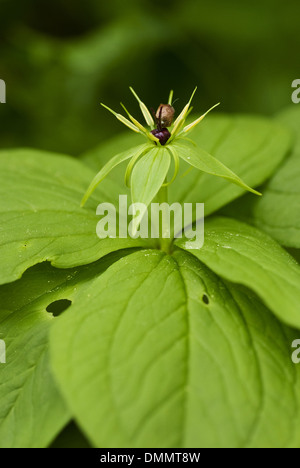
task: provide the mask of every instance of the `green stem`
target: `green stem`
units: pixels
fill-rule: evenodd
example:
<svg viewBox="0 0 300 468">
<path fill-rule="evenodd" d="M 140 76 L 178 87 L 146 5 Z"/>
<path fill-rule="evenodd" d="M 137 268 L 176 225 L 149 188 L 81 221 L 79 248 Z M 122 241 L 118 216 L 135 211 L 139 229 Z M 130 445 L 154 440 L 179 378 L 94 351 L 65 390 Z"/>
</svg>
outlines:
<svg viewBox="0 0 300 468">
<path fill-rule="evenodd" d="M 162 218 L 161 235 L 159 239 L 159 241 L 160 249 L 165 252 L 169 254 L 172 252 L 172 248 L 173 238 L 171 238 L 170 231 L 168 223 L 166 223 L 167 218 L 168 220 L 169 213 L 165 211 L 163 206 L 162 211 Z M 168 186 L 162 186 L 157 195 L 158 203 L 162 204 L 163 203 L 168 203 Z"/>
</svg>

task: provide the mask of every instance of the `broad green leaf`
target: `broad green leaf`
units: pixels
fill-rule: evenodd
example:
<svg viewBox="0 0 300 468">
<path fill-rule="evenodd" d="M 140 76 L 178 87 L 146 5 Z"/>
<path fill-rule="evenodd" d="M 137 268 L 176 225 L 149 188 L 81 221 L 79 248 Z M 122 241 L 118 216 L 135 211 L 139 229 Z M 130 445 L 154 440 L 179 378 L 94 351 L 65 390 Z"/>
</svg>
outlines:
<svg viewBox="0 0 300 468">
<path fill-rule="evenodd" d="M 33 150 L 2 150 L 0 154 L 0 252 L 1 260 L 0 285 L 19 278 L 28 267 L 48 259 L 54 266 L 65 268 L 90 263 L 115 250 L 146 244 L 138 239 L 98 239 L 95 229 L 100 218 L 96 216 L 96 208 L 99 203 L 104 202 L 116 203 L 119 192 L 116 192 L 116 184 L 111 180 L 104 180 L 85 208 L 80 208 L 80 202 L 87 187 L 95 173 L 81 163 L 69 157 Z"/>
<path fill-rule="evenodd" d="M 290 131 L 276 121 L 269 119 L 244 115 L 214 115 L 210 114 L 192 133 L 191 138 L 197 145 L 213 156 L 235 173 L 251 187 L 257 187 L 270 177 L 286 155 L 291 145 Z M 186 174 L 190 166 L 181 162 L 181 170 L 176 182 L 170 186 L 170 200 L 180 202 L 204 202 L 206 215 L 210 214 L 243 194 L 244 190 L 237 186 L 230 184 L 225 180 L 198 171 L 193 169 Z"/>
<path fill-rule="evenodd" d="M 184 142 L 175 142 L 174 147 L 179 157 L 192 166 L 193 166 L 201 171 L 209 174 L 215 176 L 223 178 L 234 184 L 239 186 L 245 190 L 252 192 L 257 195 L 262 195 L 250 187 L 246 184 L 235 174 L 228 168 L 217 159 L 212 156 L 204 150 L 194 145 L 188 145 Z"/>
<path fill-rule="evenodd" d="M 169 151 L 165 148 L 153 148 L 136 163 L 133 169 L 131 179 L 131 195 L 132 203 L 143 203 L 147 208 L 158 192 L 165 180 L 169 170 L 171 159 Z M 139 225 L 137 219 L 141 219 L 146 210 L 140 210 L 136 217 L 133 220 L 133 234 Z"/>
<path fill-rule="evenodd" d="M 227 280 L 247 286 L 257 293 L 271 310 L 284 322 L 293 326 L 300 328 L 300 268 L 296 261 L 270 237 L 257 229 L 239 221 L 223 217 L 217 217 L 205 221 L 205 238 L 203 248 L 195 249 L 184 238 L 175 242 L 183 248 L 189 247 L 189 251 L 215 272 Z"/>
<path fill-rule="evenodd" d="M 96 447 L 182 448 L 187 447 L 274 447 L 299 446 L 300 434 L 300 369 L 291 360 L 291 344 L 298 334 L 280 323 L 250 291 L 220 279 L 189 253 L 177 249 L 171 257 L 157 251 L 141 251 L 118 261 L 86 288 L 85 292 L 72 307 L 59 317 L 51 331 L 50 343 L 53 369 L 61 389 L 76 419 Z"/>
<path fill-rule="evenodd" d="M 279 120 L 292 129 L 296 137 L 293 148 L 290 155 L 266 185 L 263 190 L 264 195 L 261 200 L 254 200 L 246 199 L 229 207 L 230 212 L 242 219 L 246 219 L 275 238 L 279 243 L 288 247 L 300 248 L 300 130 L 300 111 L 296 105 L 279 115 Z"/>
<path fill-rule="evenodd" d="M 59 393 L 51 375 L 48 351 L 48 335 L 51 318 L 47 316 L 47 312 L 40 318 L 32 306 L 28 317 L 24 320 L 22 313 L 13 314 L 5 319 L 0 318 L 1 338 L 7 343 L 7 364 L 0 364 L 0 376 L 1 380 L 0 393 L 1 398 L 0 409 L 0 448 L 43 448 L 48 446 L 68 421 L 70 417 L 69 413 Z"/>
<path fill-rule="evenodd" d="M 0 336 L 5 342 L 7 347 L 6 364 L 0 364 L 0 446 L 8 448 L 15 447 L 45 447 L 49 445 L 69 420 L 70 415 L 58 391 L 52 376 L 49 359 L 49 329 L 57 319 L 50 311 L 57 311 L 75 303 L 79 294 L 84 294 L 86 286 L 104 271 L 110 265 L 126 253 L 118 252 L 106 257 L 99 262 L 86 266 L 74 269 L 56 270 L 47 263 L 35 266 L 28 270 L 20 280 L 0 287 Z"/>
<path fill-rule="evenodd" d="M 149 145 L 145 144 L 133 148 L 116 155 L 107 162 L 98 173 L 94 178 L 90 184 L 82 200 L 81 205 L 83 206 L 87 201 L 98 186 L 105 178 L 116 166 L 125 161 L 137 155 L 141 155 L 149 149 Z"/>
<path fill-rule="evenodd" d="M 40 448 L 47 447 L 70 419 L 69 413 L 58 391 L 50 371 L 48 344 L 48 338 L 49 328 L 54 318 L 41 305 L 41 300 L 31 289 L 33 281 L 35 288 L 40 283 L 39 270 L 33 273 L 29 271 L 25 279 L 11 285 L 0 287 L 0 322 L 1 338 L 6 342 L 6 364 L 0 364 L 0 448 Z M 54 278 L 49 276 L 49 281 L 53 284 Z M 3 313 L 3 308 L 8 309 L 9 313 Z M 47 301 L 47 306 L 51 301 L 50 297 Z M 24 287 L 26 283 L 27 292 Z"/>
</svg>

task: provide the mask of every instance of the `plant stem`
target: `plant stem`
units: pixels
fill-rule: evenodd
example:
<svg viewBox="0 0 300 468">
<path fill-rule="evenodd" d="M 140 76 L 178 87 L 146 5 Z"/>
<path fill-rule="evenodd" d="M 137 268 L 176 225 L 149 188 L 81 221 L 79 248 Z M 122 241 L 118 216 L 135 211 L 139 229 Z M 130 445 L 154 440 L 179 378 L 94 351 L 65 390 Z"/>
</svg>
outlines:
<svg viewBox="0 0 300 468">
<path fill-rule="evenodd" d="M 159 240 L 160 249 L 169 254 L 172 252 L 172 244 L 173 240 L 170 234 L 170 226 L 167 221 L 169 218 L 169 213 L 167 204 L 168 204 L 168 186 L 162 186 L 157 195 L 158 203 L 163 204 L 161 209 L 162 215 L 162 219 L 161 234 Z M 165 179 L 165 184 L 167 181 Z"/>
</svg>

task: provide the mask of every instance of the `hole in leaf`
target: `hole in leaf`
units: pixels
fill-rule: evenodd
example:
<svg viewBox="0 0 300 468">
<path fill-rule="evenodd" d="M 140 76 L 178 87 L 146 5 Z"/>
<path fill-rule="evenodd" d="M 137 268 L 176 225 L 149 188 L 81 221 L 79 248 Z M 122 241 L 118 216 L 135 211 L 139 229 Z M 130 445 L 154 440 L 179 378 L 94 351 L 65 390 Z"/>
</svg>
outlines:
<svg viewBox="0 0 300 468">
<path fill-rule="evenodd" d="M 59 315 L 70 307 L 72 303 L 73 302 L 67 299 L 62 299 L 52 302 L 51 305 L 50 303 L 46 309 L 47 312 L 52 313 L 54 317 L 59 316 Z"/>
<path fill-rule="evenodd" d="M 210 301 L 209 300 L 208 296 L 205 294 L 202 295 L 202 300 L 204 304 L 208 305 Z"/>
</svg>

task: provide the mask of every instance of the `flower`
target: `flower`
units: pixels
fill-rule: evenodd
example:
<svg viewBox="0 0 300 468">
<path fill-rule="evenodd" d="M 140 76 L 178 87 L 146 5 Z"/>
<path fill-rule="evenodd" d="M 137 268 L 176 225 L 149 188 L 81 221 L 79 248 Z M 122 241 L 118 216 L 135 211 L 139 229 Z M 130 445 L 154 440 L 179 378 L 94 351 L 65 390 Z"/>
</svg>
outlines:
<svg viewBox="0 0 300 468">
<path fill-rule="evenodd" d="M 122 103 L 121 104 L 130 120 L 126 119 L 123 115 L 117 113 L 101 102 L 101 105 L 113 114 L 118 120 L 135 132 L 139 133 L 146 137 L 152 143 L 163 146 L 166 143 L 161 143 L 160 139 L 156 137 L 154 132 L 161 129 L 155 129 L 155 123 L 151 114 L 145 104 L 140 99 L 132 87 L 129 88 L 137 100 L 148 127 L 150 127 L 150 131 L 141 124 L 130 114 Z M 205 113 L 193 122 L 183 128 L 183 126 L 191 109 L 190 106 L 195 93 L 197 89 L 197 86 L 193 92 L 191 98 L 175 121 L 171 126 L 169 143 L 176 137 L 184 136 L 196 127 L 204 118 L 208 113 L 221 103 L 218 103 L 212 107 Z M 160 108 L 163 110 L 163 106 L 171 106 L 173 97 L 173 90 L 171 90 L 168 101 L 166 105 L 161 104 L 157 112 L 156 117 L 157 119 Z"/>
<path fill-rule="evenodd" d="M 185 125 L 188 116 L 191 110 L 191 103 L 197 88 L 194 89 L 190 99 L 173 123 L 174 110 L 172 106 L 173 94 L 172 90 L 169 95 L 168 104 L 161 104 L 155 114 L 153 111 L 153 117 L 146 106 L 141 100 L 132 87 L 129 88 L 138 102 L 148 128 L 145 127 L 129 113 L 125 106 L 121 102 L 121 105 L 129 118 L 127 118 L 111 109 L 103 103 L 100 104 L 114 115 L 120 121 L 134 132 L 142 134 L 146 139 L 146 143 L 114 156 L 100 171 L 95 177 L 88 188 L 81 202 L 81 206 L 83 206 L 99 184 L 108 174 L 114 167 L 126 160 L 130 159 L 125 174 L 125 182 L 128 187 L 130 186 L 132 172 L 135 166 L 139 164 L 139 159 L 149 153 L 153 161 L 163 155 L 168 157 L 170 162 L 165 170 L 163 182 L 158 184 L 154 189 L 149 190 L 155 196 L 161 186 L 168 185 L 174 181 L 178 172 L 180 158 L 192 166 L 202 171 L 225 179 L 257 195 L 262 195 L 247 185 L 234 173 L 217 159 L 202 149 L 197 147 L 195 143 L 191 142 L 193 146 L 190 145 L 190 140 L 185 137 L 205 118 L 208 113 L 221 103 L 217 103 L 202 115 L 191 123 Z M 171 160 L 174 160 L 174 174 L 169 182 L 166 180 Z M 149 177 L 149 183 L 153 183 L 153 178 Z M 133 200 L 133 202 L 143 202 L 143 200 Z M 163 126 L 169 124 L 169 129 Z"/>
</svg>

